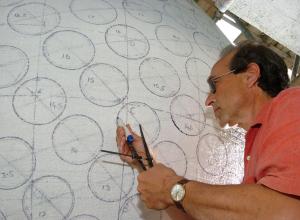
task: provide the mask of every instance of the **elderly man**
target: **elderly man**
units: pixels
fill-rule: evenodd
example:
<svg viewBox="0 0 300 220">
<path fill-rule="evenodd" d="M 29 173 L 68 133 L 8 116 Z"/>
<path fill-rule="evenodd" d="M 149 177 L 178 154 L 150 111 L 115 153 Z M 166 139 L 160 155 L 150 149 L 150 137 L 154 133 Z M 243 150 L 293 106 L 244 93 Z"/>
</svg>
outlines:
<svg viewBox="0 0 300 220">
<path fill-rule="evenodd" d="M 244 161 L 244 178 L 242 183 L 237 185 L 212 185 L 185 179 L 177 174 L 171 169 L 161 164 L 157 164 L 152 168 L 140 173 L 138 177 L 138 190 L 147 207 L 155 209 L 167 209 L 172 219 L 220 219 L 224 220 L 283 219 L 300 219 L 300 109 L 300 88 L 288 88 L 288 79 L 286 65 L 278 55 L 268 48 L 253 42 L 245 42 L 226 53 L 212 68 L 208 81 L 210 88 L 205 104 L 212 107 L 216 118 L 221 126 L 230 125 L 237 125 L 247 131 Z M 117 142 L 120 153 L 129 153 L 122 128 L 117 128 Z M 141 139 L 137 136 L 134 145 L 141 152 Z M 132 166 L 137 167 L 134 161 L 124 157 L 120 157 Z M 178 210 L 182 210 L 181 214 Z"/>
</svg>

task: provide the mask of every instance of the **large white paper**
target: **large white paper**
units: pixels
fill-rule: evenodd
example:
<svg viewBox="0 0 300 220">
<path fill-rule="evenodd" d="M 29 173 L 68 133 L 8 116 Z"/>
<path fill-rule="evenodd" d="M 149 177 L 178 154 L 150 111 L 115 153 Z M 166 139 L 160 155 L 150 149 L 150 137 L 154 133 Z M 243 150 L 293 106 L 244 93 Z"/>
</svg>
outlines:
<svg viewBox="0 0 300 220">
<path fill-rule="evenodd" d="M 212 112 L 203 105 L 208 91 L 206 79 L 221 50 L 228 42 L 215 25 L 192 1 L 166 0 L 143 1 L 139 0 L 92 0 L 52 1 L 0 0 L 0 159 L 0 220 L 41 219 L 104 220 L 131 219 L 167 219 L 166 213 L 148 210 L 140 201 L 136 189 L 136 173 L 120 161 L 119 157 L 102 153 L 101 149 L 117 151 L 115 139 L 116 118 L 120 117 L 126 123 L 130 123 L 135 131 L 139 133 L 138 124 L 142 124 L 147 142 L 159 161 L 174 169 L 180 175 L 210 183 L 239 183 L 242 175 L 243 134 L 231 129 L 224 131 L 219 128 L 213 118 Z"/>
</svg>

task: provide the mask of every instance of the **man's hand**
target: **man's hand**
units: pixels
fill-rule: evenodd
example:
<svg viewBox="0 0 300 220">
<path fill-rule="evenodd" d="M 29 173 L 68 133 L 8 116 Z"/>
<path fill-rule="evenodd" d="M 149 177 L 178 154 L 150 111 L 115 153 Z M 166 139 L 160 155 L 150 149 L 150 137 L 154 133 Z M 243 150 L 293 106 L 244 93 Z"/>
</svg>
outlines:
<svg viewBox="0 0 300 220">
<path fill-rule="evenodd" d="M 116 134 L 116 140 L 119 152 L 123 154 L 131 155 L 131 152 L 128 145 L 126 141 L 125 129 L 122 127 L 117 127 Z M 142 138 L 132 131 L 131 127 L 128 124 L 127 127 L 131 133 L 134 137 L 133 147 L 135 148 L 139 156 L 142 156 L 142 158 L 146 158 L 145 150 L 144 149 L 143 145 Z M 138 162 L 130 157 L 131 156 L 127 156 L 121 155 L 120 157 L 123 161 L 127 163 L 134 168 L 135 168 L 139 171 L 143 171 L 142 170 Z M 143 160 L 143 161 L 146 166 L 146 160 Z"/>
<path fill-rule="evenodd" d="M 172 186 L 178 182 L 182 177 L 176 175 L 176 173 L 171 169 L 167 167 L 162 164 L 157 164 L 152 168 L 139 174 L 138 178 L 138 186 L 137 190 L 140 192 L 140 196 L 141 200 L 145 203 L 148 208 L 160 210 L 165 209 L 170 206 L 175 204 L 172 199 L 170 193 Z"/>
</svg>

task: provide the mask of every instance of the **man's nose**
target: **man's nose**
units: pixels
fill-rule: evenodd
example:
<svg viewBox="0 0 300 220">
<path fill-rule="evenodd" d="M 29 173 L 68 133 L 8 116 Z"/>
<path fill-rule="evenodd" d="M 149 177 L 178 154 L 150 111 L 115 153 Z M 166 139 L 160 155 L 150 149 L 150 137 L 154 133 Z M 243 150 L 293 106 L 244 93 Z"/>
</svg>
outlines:
<svg viewBox="0 0 300 220">
<path fill-rule="evenodd" d="M 210 93 L 207 95 L 207 97 L 205 103 L 206 106 L 210 106 L 215 102 L 215 98 L 214 94 Z"/>
</svg>

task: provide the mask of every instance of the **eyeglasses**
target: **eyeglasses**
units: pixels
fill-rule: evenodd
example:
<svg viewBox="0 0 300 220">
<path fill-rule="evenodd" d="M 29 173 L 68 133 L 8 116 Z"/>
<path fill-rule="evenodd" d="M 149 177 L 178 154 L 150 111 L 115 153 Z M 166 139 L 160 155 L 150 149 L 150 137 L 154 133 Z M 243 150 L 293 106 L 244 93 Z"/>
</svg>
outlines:
<svg viewBox="0 0 300 220">
<path fill-rule="evenodd" d="M 236 71 L 235 70 L 231 70 L 231 71 L 225 73 L 219 76 L 214 77 L 212 76 L 207 79 L 207 82 L 209 86 L 210 92 L 210 93 L 214 94 L 216 91 L 216 84 L 217 80 L 223 77 L 227 76 L 232 73 Z"/>
</svg>

